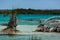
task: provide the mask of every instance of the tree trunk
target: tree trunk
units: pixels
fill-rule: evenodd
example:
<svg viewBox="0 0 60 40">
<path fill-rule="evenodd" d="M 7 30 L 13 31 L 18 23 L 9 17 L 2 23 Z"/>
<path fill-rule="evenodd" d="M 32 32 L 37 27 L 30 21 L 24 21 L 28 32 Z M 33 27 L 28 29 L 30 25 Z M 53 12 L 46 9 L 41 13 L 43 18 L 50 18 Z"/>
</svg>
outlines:
<svg viewBox="0 0 60 40">
<path fill-rule="evenodd" d="M 11 29 L 16 30 L 16 25 L 17 27 L 16 20 L 16 14 L 13 14 L 12 12 L 11 18 L 8 24 L 8 28 L 13 28 Z"/>
</svg>

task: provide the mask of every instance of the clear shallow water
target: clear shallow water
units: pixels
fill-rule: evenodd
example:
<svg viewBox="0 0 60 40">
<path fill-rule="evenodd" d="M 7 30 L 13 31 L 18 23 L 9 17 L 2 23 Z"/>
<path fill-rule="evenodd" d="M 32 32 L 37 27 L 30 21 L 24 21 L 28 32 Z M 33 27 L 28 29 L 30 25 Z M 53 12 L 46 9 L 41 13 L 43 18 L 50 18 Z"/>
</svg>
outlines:
<svg viewBox="0 0 60 40">
<path fill-rule="evenodd" d="M 36 30 L 38 25 L 18 25 L 16 29 L 21 31 L 22 32 L 32 32 Z"/>
<path fill-rule="evenodd" d="M 38 20 L 47 19 L 54 16 L 60 16 L 59 14 L 21 14 L 17 15 L 17 20 L 18 20 L 17 24 L 26 25 L 26 24 L 29 25 L 33 25 L 36 24 L 34 25 L 41 23 L 38 21 L 26 21 L 27 20 Z M 5 16 L 2 14 L 0 14 L 0 18 L 1 16 L 0 20 L 0 24 L 4 24 L 9 22 L 10 18 L 10 16 Z M 21 20 L 26 20 L 24 21 Z"/>
<path fill-rule="evenodd" d="M 18 16 L 17 14 L 17 19 L 20 20 L 31 20 L 29 19 L 38 20 L 43 19 L 47 19 L 53 16 L 60 16 L 60 14 L 19 14 Z M 7 20 L 5 19 L 10 20 L 10 16 L 5 16 L 2 14 L 0 14 L 0 18 L 1 16 L 0 20 Z"/>
<path fill-rule="evenodd" d="M 47 19 L 53 16 L 60 16 L 59 14 L 21 14 L 17 16 L 17 18 L 22 20 L 25 19 L 25 20 L 29 19 L 38 20 L 43 19 Z"/>
<path fill-rule="evenodd" d="M 21 31 L 22 32 L 30 32 L 35 31 L 38 25 L 17 25 L 16 29 Z M 0 30 L 1 30 L 7 27 L 8 26 L 1 26 L 0 24 Z"/>
<path fill-rule="evenodd" d="M 32 35 L 15 35 L 15 36 L 9 36 L 9 35 L 0 35 L 0 40 L 33 40 L 34 39 L 35 40 L 36 37 L 36 40 L 38 39 L 38 40 L 60 40 L 60 34 L 55 34 L 55 33 L 54 34 L 49 34 L 47 33 L 47 34 L 43 33 L 42 34 L 33 35 L 33 37 L 32 37 Z M 22 31 L 22 32 L 31 32 L 31 31 L 34 31 L 36 29 L 37 25 L 39 25 L 39 21 L 18 21 L 19 26 L 17 27 L 18 30 Z M 29 14 L 27 15 L 27 14 L 21 14 L 17 16 L 17 20 L 30 20 L 33 19 L 33 20 L 47 19 L 53 16 L 60 16 L 60 15 L 53 15 L 53 14 Z M 8 23 L 10 19 L 10 16 L 7 16 L 5 17 L 3 16 L 3 14 L 0 14 L 0 24 L 5 24 L 5 23 Z M 0 30 L 6 28 L 6 26 L 3 26 L 4 27 L 0 26 Z M 35 24 L 33 25 L 33 24 Z M 36 24 L 38 24 L 36 25 Z M 33 39 L 32 38 L 33 38 Z"/>
<path fill-rule="evenodd" d="M 46 33 L 47 34 L 41 33 L 43 34 L 39 34 L 29 35 L 13 35 L 15 36 L 7 35 L 0 35 L 0 40 L 60 40 L 60 34 L 56 34 L 55 32 L 55 34 L 51 33 L 52 34 Z"/>
</svg>

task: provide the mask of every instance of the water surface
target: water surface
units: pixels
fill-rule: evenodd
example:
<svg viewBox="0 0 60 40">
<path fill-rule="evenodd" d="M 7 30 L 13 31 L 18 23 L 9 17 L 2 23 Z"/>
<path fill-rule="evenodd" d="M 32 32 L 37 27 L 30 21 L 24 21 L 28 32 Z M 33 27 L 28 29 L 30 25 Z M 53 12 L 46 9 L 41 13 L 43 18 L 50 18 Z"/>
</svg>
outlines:
<svg viewBox="0 0 60 40">
<path fill-rule="evenodd" d="M 40 23 L 39 21 L 36 21 L 36 20 L 42 20 L 43 19 L 45 20 L 45 19 L 47 19 L 54 16 L 60 16 L 59 14 L 57 14 L 56 15 L 54 14 L 54 15 L 53 14 L 19 14 L 19 15 L 17 15 L 17 20 L 19 21 L 17 22 L 18 25 L 17 27 L 17 29 L 23 32 L 31 32 L 34 31 Z M 9 36 L 9 35 L 0 35 L 0 40 L 60 40 L 60 34 L 56 34 L 55 32 L 54 34 L 49 34 L 49 33 L 47 33 L 45 34 L 45 33 L 42 33 L 42 34 L 36 34 L 36 35 L 15 35 L 15 36 Z M 2 24 L 5 24 L 8 23 L 10 19 L 10 16 L 5 16 L 3 14 L 0 14 L 0 25 Z M 1 30 L 7 27 L 7 26 L 0 26 L 0 30 Z M 34 21 L 31 21 L 31 20 L 34 20 Z M 29 20 L 30 20 L 30 21 Z"/>
</svg>

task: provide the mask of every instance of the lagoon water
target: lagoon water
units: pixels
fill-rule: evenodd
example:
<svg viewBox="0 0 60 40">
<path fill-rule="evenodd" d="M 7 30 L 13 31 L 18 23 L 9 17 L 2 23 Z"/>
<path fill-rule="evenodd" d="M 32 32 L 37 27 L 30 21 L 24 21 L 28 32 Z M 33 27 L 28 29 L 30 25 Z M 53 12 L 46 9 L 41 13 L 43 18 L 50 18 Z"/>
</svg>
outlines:
<svg viewBox="0 0 60 40">
<path fill-rule="evenodd" d="M 25 35 L 0 35 L 0 40 L 60 40 L 60 34 L 58 33 L 42 33 L 38 34 L 34 34 L 32 35 L 33 34 Z"/>
<path fill-rule="evenodd" d="M 34 31 L 40 23 L 39 21 L 27 21 L 30 20 L 36 20 L 47 19 L 54 16 L 60 16 L 59 14 L 53 14 L 55 15 L 51 14 L 19 14 L 21 15 L 17 15 L 17 19 L 18 21 L 17 22 L 18 26 L 17 24 L 17 29 L 21 31 L 22 32 L 29 32 L 27 33 Z M 0 35 L 0 40 L 60 40 L 60 34 L 58 33 L 38 33 L 40 34 L 36 33 L 38 34 L 28 35 L 17 35 L 13 36 L 7 35 Z M 10 18 L 10 16 L 5 16 L 2 14 L 0 14 L 0 31 L 1 30 L 7 27 L 8 26 L 2 26 L 1 24 L 5 24 L 9 22 Z"/>
<path fill-rule="evenodd" d="M 39 24 L 39 21 L 40 20 L 44 19 L 44 20 L 55 16 L 59 16 L 60 18 L 60 14 L 21 14 L 17 15 L 17 20 L 18 20 L 17 24 L 21 25 L 19 24 L 26 24 L 31 25 L 36 24 L 34 25 Z M 10 15 L 6 16 L 2 14 L 0 14 L 0 24 L 8 23 L 10 19 L 10 16 L 8 16 Z M 38 20 L 38 21 L 31 21 L 33 22 L 29 21 L 25 21 L 28 20 Z M 23 20 L 23 21 L 22 22 L 22 20 Z"/>
</svg>

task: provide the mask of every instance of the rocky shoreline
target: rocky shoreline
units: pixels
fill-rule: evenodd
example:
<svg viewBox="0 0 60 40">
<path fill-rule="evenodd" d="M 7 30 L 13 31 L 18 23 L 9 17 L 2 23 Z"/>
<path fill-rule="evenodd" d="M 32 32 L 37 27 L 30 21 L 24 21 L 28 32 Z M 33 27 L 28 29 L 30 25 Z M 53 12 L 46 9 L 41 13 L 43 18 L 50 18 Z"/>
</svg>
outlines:
<svg viewBox="0 0 60 40">
<path fill-rule="evenodd" d="M 60 24 L 56 27 L 44 27 L 44 24 L 42 24 L 38 26 L 38 30 L 37 28 L 34 32 L 56 32 L 60 33 Z"/>
</svg>

